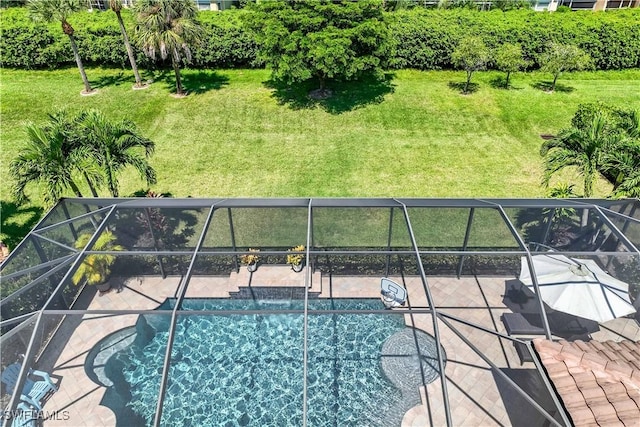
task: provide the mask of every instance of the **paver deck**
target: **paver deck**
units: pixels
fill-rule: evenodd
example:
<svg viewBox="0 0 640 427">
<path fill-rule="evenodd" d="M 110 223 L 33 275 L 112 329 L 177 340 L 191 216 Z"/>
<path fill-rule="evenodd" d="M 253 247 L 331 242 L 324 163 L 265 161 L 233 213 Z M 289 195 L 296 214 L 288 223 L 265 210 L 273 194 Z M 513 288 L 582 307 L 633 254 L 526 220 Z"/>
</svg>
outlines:
<svg viewBox="0 0 640 427">
<path fill-rule="evenodd" d="M 67 317 L 54 339 L 66 340 L 66 344 L 54 346 L 42 356 L 39 365 L 48 366 L 53 377 L 60 379 L 60 389 L 45 404 L 46 426 L 116 426 L 116 415 L 104 403 L 106 388 L 91 380 L 85 370 L 85 361 L 92 348 L 107 335 L 135 324 L 139 314 L 108 315 L 100 314 L 80 314 Z M 491 367 L 444 322 L 438 321 L 439 334 L 447 359 L 445 372 L 454 425 L 512 425 L 523 419 L 533 420 L 540 416 L 510 388 Z M 293 272 L 287 267 L 262 266 L 251 275 L 245 269 L 226 277 L 191 277 L 185 296 L 189 298 L 228 298 L 229 294 L 245 286 L 308 287 L 321 298 L 379 298 L 380 277 L 334 276 Z M 494 331 L 506 333 L 499 315 L 514 309 L 535 309 L 531 302 L 515 307 L 505 296 L 513 279 L 502 277 L 429 277 L 428 282 L 436 307 L 439 311 Z M 123 281 L 119 289 L 101 296 L 90 290 L 82 295 L 79 304 L 89 310 L 136 310 L 155 309 L 167 298 L 174 298 L 182 280 L 178 277 L 133 277 Z M 503 372 L 526 383 L 536 380 L 532 363 L 521 364 L 513 346 L 510 342 L 451 319 L 450 324 L 455 327 Z M 402 426 L 444 425 L 445 421 L 440 379 L 422 389 L 422 404 L 407 412 Z M 638 323 L 631 319 L 618 319 L 603 325 L 591 337 L 604 340 L 640 339 Z M 408 289 L 408 305 L 413 308 L 429 308 L 424 285 L 419 277 L 390 277 Z M 433 319 L 429 313 L 404 315 L 407 325 L 434 334 Z"/>
</svg>

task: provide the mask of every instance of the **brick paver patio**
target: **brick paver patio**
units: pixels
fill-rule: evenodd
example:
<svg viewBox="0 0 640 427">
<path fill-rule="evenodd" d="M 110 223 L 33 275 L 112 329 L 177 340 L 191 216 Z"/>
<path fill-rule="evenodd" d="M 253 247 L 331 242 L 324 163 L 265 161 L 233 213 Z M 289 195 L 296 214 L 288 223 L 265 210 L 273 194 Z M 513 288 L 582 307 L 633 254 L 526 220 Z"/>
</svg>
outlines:
<svg viewBox="0 0 640 427">
<path fill-rule="evenodd" d="M 127 425 L 125 420 L 118 420 L 112 410 L 104 404 L 107 388 L 88 377 L 86 362 L 96 344 L 109 334 L 134 325 L 139 314 L 109 315 L 81 314 L 67 317 L 54 339 L 66 339 L 66 345 L 57 345 L 43 355 L 40 364 L 54 367 L 50 371 L 54 379 L 60 379 L 60 388 L 47 402 L 44 409 L 49 418 L 44 422 L 45 426 L 104 426 Z M 447 359 L 446 370 L 453 425 L 512 425 L 519 420 L 542 421 L 538 413 L 509 387 L 482 358 L 445 324 L 439 320 L 438 325 Z M 230 294 L 248 286 L 279 286 L 304 288 L 305 284 L 320 298 L 378 298 L 380 277 L 361 277 L 329 276 L 318 273 L 308 276 L 306 270 L 296 274 L 287 267 L 262 266 L 252 276 L 244 268 L 228 277 L 192 277 L 186 292 L 186 298 L 228 298 Z M 505 297 L 513 278 L 497 277 L 429 277 L 428 281 L 437 310 L 501 333 L 506 333 L 499 316 L 515 308 Z M 175 297 L 181 281 L 180 277 L 133 277 L 122 281 L 118 290 L 99 296 L 89 289 L 78 302 L 89 310 L 134 310 L 155 309 L 167 298 Z M 453 325 L 503 372 L 526 383 L 539 381 L 532 363 L 521 363 L 511 342 L 451 320 Z M 409 411 L 404 417 L 403 426 L 445 425 L 440 380 L 436 381 L 422 389 L 422 403 Z M 591 337 L 600 340 L 640 339 L 640 328 L 634 319 L 618 319 L 601 326 Z M 417 277 L 391 278 L 407 287 L 409 307 L 429 308 L 422 280 Z M 434 334 L 431 314 L 406 314 L 406 325 Z M 523 310 L 534 310 L 533 301 L 520 306 Z"/>
</svg>

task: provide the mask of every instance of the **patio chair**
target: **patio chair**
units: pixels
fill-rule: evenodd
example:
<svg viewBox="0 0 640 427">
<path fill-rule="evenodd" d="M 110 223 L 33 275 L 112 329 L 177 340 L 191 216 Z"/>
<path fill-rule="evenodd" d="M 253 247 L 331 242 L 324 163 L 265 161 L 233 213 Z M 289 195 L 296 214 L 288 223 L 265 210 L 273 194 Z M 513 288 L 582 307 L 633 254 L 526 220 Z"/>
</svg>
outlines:
<svg viewBox="0 0 640 427">
<path fill-rule="evenodd" d="M 41 411 L 44 402 L 47 396 L 51 393 L 57 391 L 57 387 L 51 382 L 45 381 L 36 381 L 30 391 L 26 394 L 23 393 L 21 396 L 21 400 L 29 405 L 37 411 Z"/>
<path fill-rule="evenodd" d="M 10 425 L 12 427 L 36 427 L 38 422 L 38 417 L 36 413 L 24 403 L 20 403 L 16 408 L 21 411 L 19 414 L 14 417 Z"/>
<path fill-rule="evenodd" d="M 5 386 L 7 394 L 12 394 L 14 390 L 17 383 L 21 367 L 21 363 L 15 362 L 5 368 L 0 377 L 1 381 Z M 23 391 L 29 392 L 34 383 L 34 381 L 28 378 L 25 381 Z"/>
<path fill-rule="evenodd" d="M 49 374 L 45 372 L 37 370 L 30 370 L 24 384 L 21 395 L 21 400 L 27 403 L 37 410 L 42 410 L 42 402 L 49 393 L 57 391 L 57 387 L 53 382 Z M 21 363 L 15 362 L 7 367 L 1 374 L 1 380 L 5 385 L 8 393 L 12 394 L 17 383 L 21 367 Z M 42 378 L 42 380 L 35 381 L 28 376 Z"/>
</svg>

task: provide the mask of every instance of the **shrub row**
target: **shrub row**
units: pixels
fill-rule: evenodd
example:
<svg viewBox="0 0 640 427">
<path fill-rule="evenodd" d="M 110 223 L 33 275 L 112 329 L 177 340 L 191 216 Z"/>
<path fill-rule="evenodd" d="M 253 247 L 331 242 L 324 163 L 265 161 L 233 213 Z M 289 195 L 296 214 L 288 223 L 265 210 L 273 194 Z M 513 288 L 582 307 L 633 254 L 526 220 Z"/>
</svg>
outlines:
<svg viewBox="0 0 640 427">
<path fill-rule="evenodd" d="M 597 69 L 616 69 L 640 67 L 640 9 L 601 12 L 545 13 L 526 10 L 480 12 L 462 9 L 444 10 L 413 9 L 387 13 L 386 18 L 397 47 L 391 62 L 395 68 L 436 69 L 451 68 L 451 54 L 461 37 L 472 34 L 482 37 L 487 45 L 494 48 L 504 42 L 521 43 L 526 59 L 532 60 L 532 68 L 538 68 L 537 58 L 548 41 L 576 44 L 590 54 Z M 58 67 L 73 64 L 73 58 L 67 37 L 61 31 L 60 24 L 45 25 L 31 22 L 25 8 L 12 8 L 0 12 L 2 23 L 0 30 L 0 65 L 5 67 L 26 68 Z M 242 19 L 245 10 L 233 10 L 222 12 L 201 12 L 200 19 L 207 33 L 202 46 L 194 50 L 194 66 L 201 68 L 236 68 L 259 67 L 264 65 L 257 60 L 258 43 L 244 27 Z M 128 62 L 115 15 L 111 11 L 75 14 L 70 21 L 75 29 L 81 55 L 88 64 L 124 67 Z M 139 65 L 149 67 L 154 65 L 138 51 Z M 129 28 L 133 28 L 133 16 L 125 10 L 123 16 Z"/>
<path fill-rule="evenodd" d="M 62 31 L 60 23 L 50 24 L 34 23 L 29 17 L 26 8 L 10 8 L 0 12 L 1 25 L 0 30 L 0 65 L 4 67 L 21 68 L 54 68 L 75 64 L 68 38 Z M 258 46 L 253 37 L 242 27 L 241 18 L 244 11 L 232 11 L 224 13 L 210 12 L 201 12 L 200 19 L 206 34 L 201 46 L 193 50 L 193 58 L 194 66 L 204 68 L 246 68 L 263 66 L 256 58 Z M 128 65 L 128 58 L 115 14 L 109 11 L 80 13 L 75 15 L 69 20 L 75 30 L 75 36 L 80 54 L 86 65 L 98 65 L 124 67 Z M 141 67 L 152 67 L 156 65 L 140 51 L 136 49 L 136 60 Z M 123 10 L 122 15 L 126 26 L 131 33 L 134 26 L 134 16 L 127 10 Z"/>
<path fill-rule="evenodd" d="M 414 10 L 409 13 L 401 12 L 388 15 L 391 31 L 397 42 L 395 65 L 399 68 L 434 69 L 451 68 L 451 54 L 457 43 L 463 36 L 472 35 L 480 36 L 488 47 L 495 48 L 505 42 L 522 44 L 525 59 L 532 61 L 532 68 L 538 68 L 537 58 L 549 41 L 574 44 L 583 49 L 593 58 L 596 69 L 613 69 L 632 68 L 640 66 L 640 9 L 601 13 L 585 12 L 561 13 L 546 13 L 520 10 L 507 12 L 498 11 L 480 12 L 465 10 Z"/>
</svg>

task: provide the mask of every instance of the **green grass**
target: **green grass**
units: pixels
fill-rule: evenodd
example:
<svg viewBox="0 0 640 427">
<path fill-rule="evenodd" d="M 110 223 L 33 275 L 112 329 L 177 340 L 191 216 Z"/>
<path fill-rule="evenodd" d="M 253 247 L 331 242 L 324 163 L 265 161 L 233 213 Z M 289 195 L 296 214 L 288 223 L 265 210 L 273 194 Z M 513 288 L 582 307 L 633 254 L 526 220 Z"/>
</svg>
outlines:
<svg viewBox="0 0 640 427">
<path fill-rule="evenodd" d="M 545 195 L 541 185 L 540 134 L 553 134 L 567 125 L 579 103 L 600 100 L 622 106 L 640 106 L 640 70 L 566 74 L 559 81 L 561 91 L 549 94 L 534 87 L 550 77 L 543 74 L 515 74 L 512 90 L 499 89 L 494 82 L 502 75 L 494 72 L 478 73 L 473 79 L 479 89 L 471 95 L 462 95 L 451 86 L 464 78 L 461 72 L 438 72 L 398 71 L 386 84 L 360 83 L 333 85 L 334 98 L 312 103 L 306 96 L 309 84 L 293 90 L 268 84 L 269 72 L 264 70 L 185 71 L 185 84 L 192 94 L 180 100 L 168 95 L 174 90 L 172 73 L 146 74 L 155 81 L 148 90 L 131 91 L 133 80 L 129 71 L 95 68 L 87 70 L 91 82 L 101 90 L 96 96 L 80 97 L 82 85 L 76 68 L 52 71 L 1 70 L 1 106 L 0 199 L 8 204 L 12 180 L 7 167 L 25 140 L 24 125 L 29 121 L 44 123 L 48 112 L 65 107 L 73 111 L 96 107 L 115 119 L 130 118 L 158 145 L 151 162 L 158 172 L 158 184 L 152 189 L 182 197 L 250 196 L 257 197 L 313 196 L 322 197 L 536 197 Z M 122 175 L 121 194 L 130 194 L 145 186 L 132 170 Z M 14 237 L 15 229 L 6 227 L 7 211 L 3 209 L 1 238 Z M 34 207 L 42 206 L 37 188 L 30 189 Z M 605 196 L 610 189 L 601 181 L 597 187 L 598 196 Z M 569 173 L 563 179 L 581 181 Z"/>
</svg>

